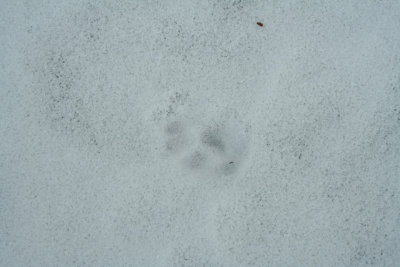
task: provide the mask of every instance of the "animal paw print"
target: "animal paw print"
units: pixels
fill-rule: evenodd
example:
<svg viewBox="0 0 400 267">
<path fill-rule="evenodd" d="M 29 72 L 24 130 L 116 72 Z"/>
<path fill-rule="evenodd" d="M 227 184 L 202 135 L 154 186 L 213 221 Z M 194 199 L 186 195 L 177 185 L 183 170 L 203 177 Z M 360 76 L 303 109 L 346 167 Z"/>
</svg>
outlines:
<svg viewBox="0 0 400 267">
<path fill-rule="evenodd" d="M 237 172 L 241 167 L 246 159 L 248 152 L 248 130 L 235 120 L 226 121 L 222 123 L 211 123 L 207 126 L 193 125 L 186 124 L 182 121 L 177 120 L 168 123 L 165 128 L 166 136 L 166 149 L 169 154 L 174 156 L 187 168 L 192 171 L 199 171 L 210 172 L 223 175 L 231 175 Z"/>
</svg>

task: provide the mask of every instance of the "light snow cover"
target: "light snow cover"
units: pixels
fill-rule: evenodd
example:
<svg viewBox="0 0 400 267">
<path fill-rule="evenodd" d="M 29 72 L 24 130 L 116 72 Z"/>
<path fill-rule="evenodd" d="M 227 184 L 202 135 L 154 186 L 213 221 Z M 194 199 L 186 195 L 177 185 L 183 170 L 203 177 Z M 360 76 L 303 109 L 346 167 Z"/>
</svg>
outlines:
<svg viewBox="0 0 400 267">
<path fill-rule="evenodd" d="M 0 266 L 400 266 L 400 0 L 375 1 L 209 0 L 68 0 L 0 0 Z"/>
</svg>

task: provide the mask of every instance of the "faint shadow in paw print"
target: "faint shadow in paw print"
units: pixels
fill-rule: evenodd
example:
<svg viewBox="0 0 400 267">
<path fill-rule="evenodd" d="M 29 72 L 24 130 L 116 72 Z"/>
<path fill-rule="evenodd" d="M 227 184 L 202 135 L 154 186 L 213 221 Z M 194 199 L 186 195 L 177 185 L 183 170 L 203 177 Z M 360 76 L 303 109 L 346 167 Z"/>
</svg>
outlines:
<svg viewBox="0 0 400 267">
<path fill-rule="evenodd" d="M 189 158 L 187 162 L 188 166 L 192 169 L 198 169 L 202 168 L 206 164 L 207 158 L 206 154 L 205 154 L 198 151 L 195 152 L 189 156 Z"/>
<path fill-rule="evenodd" d="M 237 169 L 237 166 L 234 161 L 230 161 L 228 162 L 223 164 L 221 168 L 221 172 L 225 175 L 230 175 L 234 173 Z"/>
<path fill-rule="evenodd" d="M 201 135 L 201 142 L 202 144 L 211 148 L 216 151 L 223 153 L 225 149 L 225 145 L 222 139 L 221 134 L 219 128 L 207 128 Z"/>
<path fill-rule="evenodd" d="M 185 131 L 183 123 L 180 121 L 173 121 L 169 123 L 168 123 L 165 128 L 166 138 L 166 150 L 171 153 L 179 153 L 183 148 L 186 141 Z"/>
</svg>

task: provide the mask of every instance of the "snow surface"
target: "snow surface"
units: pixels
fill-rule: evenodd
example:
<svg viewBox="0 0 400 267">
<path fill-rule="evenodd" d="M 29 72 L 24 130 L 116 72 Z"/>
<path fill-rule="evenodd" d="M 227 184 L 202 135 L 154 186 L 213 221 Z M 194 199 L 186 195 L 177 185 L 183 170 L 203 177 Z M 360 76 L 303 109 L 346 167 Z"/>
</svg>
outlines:
<svg viewBox="0 0 400 267">
<path fill-rule="evenodd" d="M 292 1 L 218 0 L 100 1 L 0 0 L 0 266 L 398 266 L 400 259 L 400 1 Z"/>
</svg>

